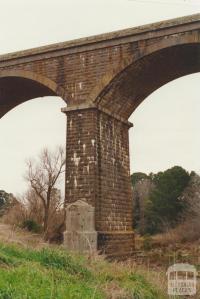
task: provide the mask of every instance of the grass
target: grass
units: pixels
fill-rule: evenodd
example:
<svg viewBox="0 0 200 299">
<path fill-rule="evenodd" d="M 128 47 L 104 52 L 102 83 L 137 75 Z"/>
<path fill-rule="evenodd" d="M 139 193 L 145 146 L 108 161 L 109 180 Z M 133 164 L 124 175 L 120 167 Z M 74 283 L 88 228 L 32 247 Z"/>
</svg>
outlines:
<svg viewBox="0 0 200 299">
<path fill-rule="evenodd" d="M 97 257 L 89 258 L 81 256 L 68 254 L 64 249 L 53 249 L 47 248 L 38 250 L 28 249 L 19 246 L 0 243 L 0 299 L 94 299 L 153 299 L 167 299 L 165 295 L 148 281 L 130 265 L 115 263 L 109 263 L 102 258 Z"/>
</svg>

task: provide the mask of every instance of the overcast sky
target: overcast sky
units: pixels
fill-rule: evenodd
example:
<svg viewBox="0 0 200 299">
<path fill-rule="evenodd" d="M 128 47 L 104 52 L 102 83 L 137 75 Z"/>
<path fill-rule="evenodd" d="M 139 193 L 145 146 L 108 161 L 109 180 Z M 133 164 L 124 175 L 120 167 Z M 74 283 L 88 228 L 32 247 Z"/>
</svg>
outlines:
<svg viewBox="0 0 200 299">
<path fill-rule="evenodd" d="M 158 21 L 200 12 L 200 0 L 84 0 L 0 0 L 0 54 L 36 47 L 44 45 L 136 26 Z M 200 171 L 200 139 L 198 135 L 200 128 L 200 101 L 199 97 L 200 75 L 194 74 L 174 81 L 164 86 L 155 92 L 142 103 L 133 114 L 130 119 L 135 125 L 130 131 L 131 171 L 155 172 L 166 169 L 175 165 L 180 165 L 189 170 Z M 60 112 L 60 108 L 64 106 L 64 102 L 57 97 L 46 98 L 40 99 L 34 99 L 19 106 L 6 114 L 0 121 L 0 188 L 15 194 L 22 194 L 26 188 L 26 183 L 23 178 L 25 170 L 25 159 L 36 156 L 43 147 L 47 146 L 52 149 L 57 145 L 65 143 L 65 116 Z"/>
</svg>

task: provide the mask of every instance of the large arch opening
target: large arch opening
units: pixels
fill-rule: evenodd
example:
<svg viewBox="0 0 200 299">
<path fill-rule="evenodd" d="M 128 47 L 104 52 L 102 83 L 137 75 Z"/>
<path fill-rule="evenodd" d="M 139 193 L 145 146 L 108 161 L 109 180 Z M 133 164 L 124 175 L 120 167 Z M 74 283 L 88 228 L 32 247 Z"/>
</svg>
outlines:
<svg viewBox="0 0 200 299">
<path fill-rule="evenodd" d="M 10 173 L 10 177 L 4 173 L 1 173 L 1 179 L 2 187 L 13 193 L 20 192 L 20 185 L 22 185 L 21 192 L 24 192 L 23 176 L 22 172 L 25 158 L 36 155 L 44 147 L 49 147 L 53 148 L 53 144 L 65 144 L 66 133 L 65 128 L 66 117 L 61 112 L 61 108 L 66 105 L 65 93 L 63 88 L 57 85 L 55 82 L 48 78 L 29 71 L 8 70 L 0 72 L 0 120 L 1 124 L 0 128 L 2 139 L 1 154 L 1 165 Z M 13 191 L 12 187 L 12 182 L 15 186 Z M 62 139 L 56 137 L 62 135 Z M 9 155 L 7 160 L 5 155 Z M 18 179 L 14 180 L 16 175 Z M 55 125 L 57 122 L 57 129 Z M 64 186 L 62 190 L 64 193 Z M 62 128 L 61 132 L 58 131 Z M 8 163 L 6 167 L 5 163 Z"/>
<path fill-rule="evenodd" d="M 0 74 L 0 117 L 1 153 L 0 160 L 1 170 L 0 179 L 1 183 L 0 190 L 1 201 L 8 207 L 5 213 L 3 213 L 3 221 L 7 224 L 23 225 L 27 220 L 36 223 L 42 232 L 44 232 L 47 239 L 53 238 L 55 234 L 55 228 L 52 233 L 53 227 L 59 226 L 64 220 L 64 205 L 65 191 L 64 172 L 66 133 L 66 116 L 61 112 L 61 108 L 66 105 L 63 89 L 55 83 L 47 78 L 42 77 L 29 72 L 4 72 Z M 59 181 L 51 185 L 50 181 L 57 169 L 57 160 L 62 161 L 62 171 L 59 176 Z M 32 178 L 30 175 L 30 164 L 33 170 Z M 32 181 L 38 189 L 34 189 Z M 62 146 L 61 150 L 57 147 Z"/>
<path fill-rule="evenodd" d="M 154 52 L 139 59 L 134 62 L 117 75 L 105 88 L 99 95 L 96 100 L 99 104 L 99 106 L 110 111 L 110 112 L 119 116 L 125 119 L 129 118 L 133 112 L 139 105 L 145 99 L 153 92 L 169 82 L 181 77 L 191 74 L 196 73 L 200 71 L 200 43 L 189 43 L 165 48 Z"/>
<path fill-rule="evenodd" d="M 4 71 L 0 73 L 0 119 L 4 115 L 9 111 L 18 105 L 35 98 L 47 96 L 58 96 L 62 98 L 66 102 L 64 89 L 56 84 L 55 82 L 47 78 L 37 74 L 27 71 Z"/>
<path fill-rule="evenodd" d="M 134 128 L 129 131 L 131 175 L 134 173 L 133 193 L 135 214 L 133 211 L 134 219 L 134 226 L 135 230 L 140 236 L 149 233 L 155 246 L 163 246 L 168 250 L 169 243 L 176 253 L 175 242 L 181 247 L 185 241 L 188 247 L 193 243 L 195 247 L 199 239 L 198 230 L 193 229 L 198 227 L 199 223 L 199 189 L 200 173 L 199 157 L 200 143 L 199 134 L 200 122 L 199 115 L 200 107 L 199 94 L 200 74 L 196 73 L 182 77 L 167 84 L 156 90 L 141 103 L 134 111 L 129 120 L 134 123 Z M 157 178 L 162 176 L 166 179 L 167 172 L 172 174 L 176 167 L 188 173 L 188 180 L 185 186 L 181 190 L 177 201 L 181 204 L 175 209 L 175 203 L 176 195 L 173 199 L 172 192 L 176 193 L 175 184 L 170 191 L 170 186 L 172 186 L 172 181 L 166 181 L 162 189 L 161 185 L 154 185 L 155 181 L 151 178 Z M 168 183 L 168 195 L 163 191 Z M 169 213 L 170 207 L 174 207 L 174 212 Z M 174 182 L 178 182 L 178 175 L 174 178 Z M 136 179 L 141 177 L 136 184 Z M 156 192 L 152 192 L 154 187 Z M 162 221 L 158 220 L 159 216 Z M 143 239 L 139 237 L 137 240 Z"/>
<path fill-rule="evenodd" d="M 0 120 L 1 152 L 0 161 L 1 169 L 5 170 L 0 173 L 0 178 L 1 184 L 0 189 L 6 190 L 6 191 L 15 195 L 20 195 L 26 191 L 27 187 L 27 183 L 24 178 L 24 176 L 26 169 L 26 160 L 30 158 L 37 158 L 43 148 L 47 148 L 52 151 L 59 145 L 65 146 L 66 140 L 66 116 L 61 111 L 65 103 L 60 97 L 54 96 L 49 97 L 37 98 L 25 102 L 15 107 L 3 116 Z M 59 185 L 62 192 L 62 197 L 64 197 L 64 177 Z"/>
<path fill-rule="evenodd" d="M 198 129 L 200 125 L 199 115 L 200 103 L 198 95 L 198 91 L 200 82 L 200 74 L 196 73 L 179 78 L 163 86 L 155 91 L 142 102 L 135 110 L 129 119 L 135 126 L 129 131 L 130 141 L 130 163 L 131 173 L 140 171 L 146 173 L 163 171 L 175 165 L 180 165 L 189 171 L 194 171 L 198 173 L 200 170 L 200 166 L 198 163 L 198 155 L 200 148 L 200 143 Z"/>
</svg>

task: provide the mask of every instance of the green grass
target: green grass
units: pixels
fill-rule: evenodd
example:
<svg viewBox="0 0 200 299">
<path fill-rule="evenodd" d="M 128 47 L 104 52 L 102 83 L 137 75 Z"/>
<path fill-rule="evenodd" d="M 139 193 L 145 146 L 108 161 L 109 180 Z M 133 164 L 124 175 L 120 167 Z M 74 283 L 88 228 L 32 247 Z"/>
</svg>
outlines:
<svg viewBox="0 0 200 299">
<path fill-rule="evenodd" d="M 71 255 L 61 249 L 44 249 L 40 250 L 26 249 L 18 246 L 10 245 L 0 244 L 0 299 L 93 299 L 101 299 L 105 298 L 122 299 L 163 299 L 168 298 L 163 295 L 141 275 L 126 267 L 115 263 L 109 263 L 101 259 L 91 261 L 84 257 L 75 255 Z"/>
</svg>

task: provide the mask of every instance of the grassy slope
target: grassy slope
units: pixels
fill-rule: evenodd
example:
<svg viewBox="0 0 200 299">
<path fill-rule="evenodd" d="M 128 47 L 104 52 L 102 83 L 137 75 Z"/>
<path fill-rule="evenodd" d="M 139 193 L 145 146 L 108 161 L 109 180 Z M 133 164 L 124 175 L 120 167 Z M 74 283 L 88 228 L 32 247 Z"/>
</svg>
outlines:
<svg viewBox="0 0 200 299">
<path fill-rule="evenodd" d="M 70 255 L 61 249 L 49 249 L 49 248 L 37 250 L 29 249 L 25 249 L 22 247 L 1 243 L 0 246 L 0 299 L 53 299 L 85 299 L 89 298 L 98 299 L 104 298 L 123 299 L 133 298 L 136 299 L 165 299 L 166 297 L 159 292 L 155 287 L 145 280 L 144 276 L 133 270 L 133 267 L 129 267 L 125 264 L 109 263 L 102 259 L 98 258 L 87 259 L 80 256 Z"/>
</svg>

